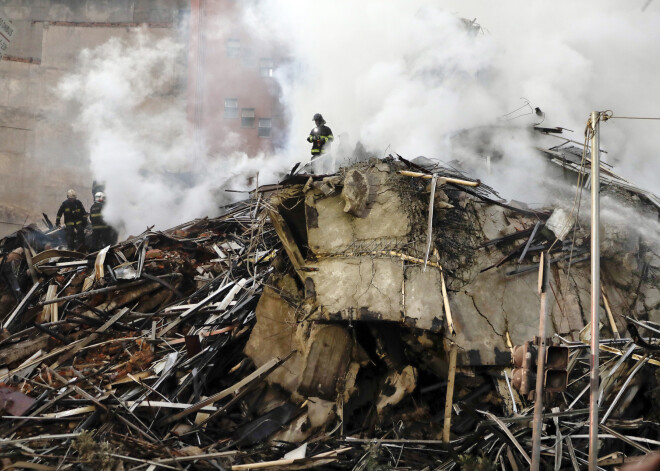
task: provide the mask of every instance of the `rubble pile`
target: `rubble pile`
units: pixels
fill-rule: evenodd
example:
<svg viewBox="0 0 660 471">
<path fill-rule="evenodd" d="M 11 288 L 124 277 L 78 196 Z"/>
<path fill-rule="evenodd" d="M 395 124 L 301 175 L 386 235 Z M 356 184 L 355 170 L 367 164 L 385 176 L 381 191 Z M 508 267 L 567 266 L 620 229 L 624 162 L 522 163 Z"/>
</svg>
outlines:
<svg viewBox="0 0 660 471">
<path fill-rule="evenodd" d="M 527 378 L 523 387 L 511 361 L 516 346 L 531 342 L 538 333 L 539 305 L 537 278 L 542 253 L 550 259 L 549 341 L 566 355 L 566 363 L 555 367 L 561 382 L 547 385 L 542 438 L 542 469 L 584 469 L 587 459 L 589 408 L 589 231 L 568 208 L 532 209 L 519 202 L 503 202 L 494 190 L 454 169 L 391 157 L 356 164 L 331 175 L 289 175 L 280 184 L 257 189 L 249 200 L 225 208 L 221 218 L 196 220 L 166 231 L 144 233 L 90 255 L 57 249 L 57 234 L 27 227 L 0 241 L 0 409 L 0 458 L 7 469 L 286 469 L 526 469 L 531 455 L 534 382 Z M 607 470 L 659 449 L 658 382 L 660 319 L 658 247 L 635 232 L 619 227 L 604 237 L 602 299 L 600 467 Z M 617 186 L 616 190 L 657 216 L 654 201 Z"/>
</svg>

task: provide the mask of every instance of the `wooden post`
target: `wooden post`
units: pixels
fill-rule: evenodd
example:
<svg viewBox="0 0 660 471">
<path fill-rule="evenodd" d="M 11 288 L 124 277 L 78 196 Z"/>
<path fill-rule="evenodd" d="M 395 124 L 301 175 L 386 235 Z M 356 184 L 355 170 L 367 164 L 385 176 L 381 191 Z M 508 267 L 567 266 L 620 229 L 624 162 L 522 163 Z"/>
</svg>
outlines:
<svg viewBox="0 0 660 471">
<path fill-rule="evenodd" d="M 455 381 L 457 350 L 456 345 L 452 340 L 451 344 L 449 364 L 448 381 L 445 406 L 443 436 L 443 442 L 448 443 L 450 440 L 451 414 L 453 403 L 453 397 Z"/>
</svg>

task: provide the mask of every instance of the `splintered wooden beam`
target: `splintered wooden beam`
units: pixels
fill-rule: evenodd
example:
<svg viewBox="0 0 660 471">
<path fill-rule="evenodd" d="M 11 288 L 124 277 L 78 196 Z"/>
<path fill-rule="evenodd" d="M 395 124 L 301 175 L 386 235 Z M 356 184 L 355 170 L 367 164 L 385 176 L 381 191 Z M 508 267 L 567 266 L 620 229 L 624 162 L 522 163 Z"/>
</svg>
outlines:
<svg viewBox="0 0 660 471">
<path fill-rule="evenodd" d="M 271 210 L 269 213 L 270 220 L 277 234 L 280 239 L 285 250 L 290 259 L 297 274 L 304 283 L 304 277 L 301 273 L 301 267 L 305 265 L 305 261 L 296 242 L 292 232 L 285 220 L 277 211 Z"/>
<path fill-rule="evenodd" d="M 0 352 L 0 365 L 12 364 L 18 360 L 25 358 L 42 349 L 48 345 L 49 335 L 42 335 L 25 340 L 9 347 L 4 348 Z"/>
</svg>

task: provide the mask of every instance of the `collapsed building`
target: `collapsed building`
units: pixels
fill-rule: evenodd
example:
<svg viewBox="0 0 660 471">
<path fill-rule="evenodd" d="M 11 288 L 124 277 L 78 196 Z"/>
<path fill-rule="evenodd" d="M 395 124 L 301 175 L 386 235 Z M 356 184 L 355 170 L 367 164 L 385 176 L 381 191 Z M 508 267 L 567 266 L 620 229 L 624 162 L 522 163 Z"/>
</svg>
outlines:
<svg viewBox="0 0 660 471">
<path fill-rule="evenodd" d="M 258 188 L 249 200 L 226 208 L 223 217 L 197 220 L 163 232 L 149 231 L 91 255 L 58 250 L 49 234 L 29 226 L 2 241 L 0 375 L 4 422 L 0 450 L 6 465 L 76 463 L 96 469 L 173 468 L 245 469 L 277 467 L 348 469 L 491 469 L 523 469 L 529 465 L 532 402 L 528 391 L 518 391 L 512 368 L 512 349 L 538 336 L 540 297 L 536 286 L 541 253 L 550 258 L 551 301 L 548 333 L 554 343 L 570 349 L 570 361 L 563 367 L 567 380 L 547 401 L 542 461 L 548 469 L 581 469 L 586 462 L 588 408 L 589 229 L 571 208 L 531 209 L 521 202 L 503 202 L 495 190 L 457 170 L 392 156 L 358 163 L 331 175 L 290 174 L 278 184 Z M 658 245 L 631 227 L 607 227 L 602 245 L 601 390 L 603 412 L 600 466 L 608 470 L 658 448 L 657 374 L 660 325 L 660 263 Z M 658 220 L 658 198 L 608 173 L 603 183 L 620 204 Z M 546 153 L 564 171 L 575 171 L 577 164 L 561 148 Z"/>
</svg>

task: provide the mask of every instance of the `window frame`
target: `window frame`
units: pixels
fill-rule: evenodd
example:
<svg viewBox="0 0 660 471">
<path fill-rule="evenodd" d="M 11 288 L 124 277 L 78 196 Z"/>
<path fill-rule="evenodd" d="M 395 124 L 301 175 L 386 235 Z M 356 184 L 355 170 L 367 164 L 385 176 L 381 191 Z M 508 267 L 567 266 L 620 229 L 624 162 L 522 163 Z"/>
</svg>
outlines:
<svg viewBox="0 0 660 471">
<path fill-rule="evenodd" d="M 274 73 L 274 60 L 271 58 L 261 58 L 259 62 L 259 72 L 261 77 L 268 78 L 272 78 Z"/>
<path fill-rule="evenodd" d="M 225 98 L 224 105 L 224 119 L 234 119 L 238 118 L 238 98 Z M 235 106 L 230 106 L 233 104 Z"/>
<path fill-rule="evenodd" d="M 256 112 L 255 108 L 241 108 L 241 128 L 254 128 L 256 121 Z M 251 111 L 252 116 L 245 116 L 245 114 L 250 114 Z M 251 122 L 244 120 L 251 120 Z M 249 122 L 250 124 L 245 124 Z"/>
<path fill-rule="evenodd" d="M 272 122 L 272 118 L 259 118 L 258 121 L 258 136 L 262 138 L 271 138 L 272 136 L 272 127 L 273 129 Z M 262 134 L 262 130 L 267 130 L 267 135 Z M 268 126 L 263 126 L 264 122 L 268 122 Z"/>
</svg>

